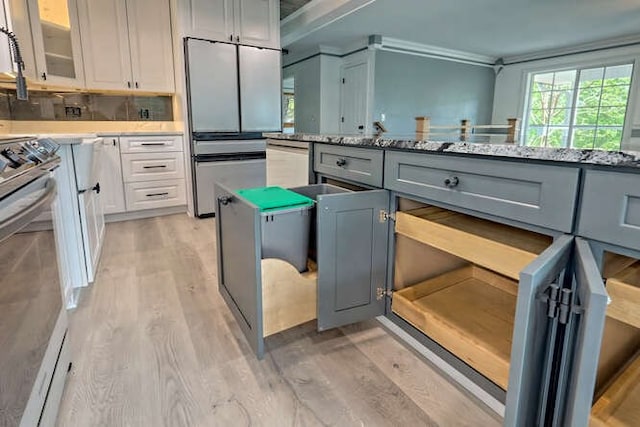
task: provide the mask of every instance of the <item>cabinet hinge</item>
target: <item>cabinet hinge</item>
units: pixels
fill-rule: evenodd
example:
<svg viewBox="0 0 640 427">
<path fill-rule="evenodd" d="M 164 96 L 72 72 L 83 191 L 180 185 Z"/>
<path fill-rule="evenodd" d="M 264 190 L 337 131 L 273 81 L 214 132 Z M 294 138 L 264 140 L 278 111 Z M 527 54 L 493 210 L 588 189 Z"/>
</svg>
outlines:
<svg viewBox="0 0 640 427">
<path fill-rule="evenodd" d="M 567 288 L 561 288 L 557 283 L 552 283 L 542 291 L 539 297 L 540 300 L 547 303 L 547 318 L 558 319 L 559 323 L 564 325 L 568 323 L 571 314 L 580 314 L 585 310 L 579 305 L 574 303 L 572 290 Z"/>
<path fill-rule="evenodd" d="M 391 298 L 392 298 L 393 292 L 392 290 L 388 290 L 384 288 L 380 287 L 379 286 L 376 290 L 376 299 L 379 301 L 383 299 L 384 297 Z"/>
<path fill-rule="evenodd" d="M 346 82 L 345 78 L 342 79 L 342 84 L 345 84 Z"/>
<path fill-rule="evenodd" d="M 395 215 L 393 214 L 391 214 L 384 210 L 381 210 L 379 214 L 379 222 L 382 223 L 386 222 L 389 220 L 395 221 Z"/>
</svg>

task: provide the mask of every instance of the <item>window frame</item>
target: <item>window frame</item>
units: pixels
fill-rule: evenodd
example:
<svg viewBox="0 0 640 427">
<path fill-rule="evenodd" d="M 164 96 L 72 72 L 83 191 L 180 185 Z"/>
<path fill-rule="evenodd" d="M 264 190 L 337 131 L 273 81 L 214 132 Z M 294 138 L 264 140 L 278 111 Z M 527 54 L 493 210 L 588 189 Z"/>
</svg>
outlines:
<svg viewBox="0 0 640 427">
<path fill-rule="evenodd" d="M 633 69 L 630 82 L 624 123 L 622 127 L 622 138 L 620 142 L 620 150 L 625 150 L 630 143 L 631 133 L 636 113 L 635 109 L 639 107 L 640 88 L 638 84 L 640 80 L 640 56 L 635 52 L 630 54 L 604 55 L 602 57 L 585 60 L 577 60 L 560 62 L 555 58 L 540 60 L 540 64 L 522 69 L 520 108 L 522 120 L 522 125 L 520 129 L 519 144 L 528 147 L 526 138 L 529 121 L 529 105 L 534 74 L 551 73 L 556 73 L 564 71 L 579 70 L 602 67 L 612 67 L 620 65 L 631 65 Z M 570 114 L 575 114 L 575 103 Z M 576 56 L 593 55 L 589 54 L 575 54 Z"/>
</svg>

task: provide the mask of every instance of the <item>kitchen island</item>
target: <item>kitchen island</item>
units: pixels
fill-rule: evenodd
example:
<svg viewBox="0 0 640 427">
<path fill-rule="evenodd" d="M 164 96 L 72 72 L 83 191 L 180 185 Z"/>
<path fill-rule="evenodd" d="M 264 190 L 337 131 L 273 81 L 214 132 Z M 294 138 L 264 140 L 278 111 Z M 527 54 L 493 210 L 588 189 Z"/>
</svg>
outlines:
<svg viewBox="0 0 640 427">
<path fill-rule="evenodd" d="M 631 314 L 640 308 L 637 273 L 640 263 L 640 153 L 544 149 L 502 145 L 397 140 L 334 136 L 270 134 L 266 136 L 310 142 L 310 186 L 294 190 L 316 196 L 315 248 L 309 254 L 317 271 L 298 273 L 284 266 L 274 274 L 273 261 L 261 257 L 259 212 L 241 198 L 226 192 L 218 221 L 220 262 L 229 262 L 225 237 L 241 231 L 257 245 L 232 261 L 250 269 L 255 279 L 240 281 L 220 274 L 220 290 L 259 357 L 272 319 L 303 303 L 315 306 L 319 331 L 377 316 L 388 327 L 424 345 L 422 353 L 505 418 L 505 425 L 520 425 L 542 416 L 560 417 L 566 425 L 586 425 L 590 417 L 601 422 L 633 412 L 635 390 L 624 396 L 615 390 L 634 387 L 637 353 L 640 348 L 640 325 Z M 293 302 L 280 285 L 274 298 L 272 277 L 289 277 L 286 282 L 316 286 L 318 291 Z"/>
</svg>

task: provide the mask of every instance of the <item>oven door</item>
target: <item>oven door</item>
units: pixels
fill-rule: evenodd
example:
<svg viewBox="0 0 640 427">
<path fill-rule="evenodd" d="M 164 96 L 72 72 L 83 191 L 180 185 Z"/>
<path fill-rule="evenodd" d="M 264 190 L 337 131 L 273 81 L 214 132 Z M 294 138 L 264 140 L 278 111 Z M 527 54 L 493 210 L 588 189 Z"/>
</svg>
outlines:
<svg viewBox="0 0 640 427">
<path fill-rule="evenodd" d="M 50 209 L 56 194 L 55 181 L 46 174 L 0 201 L 0 303 L 0 403 L 0 425 L 39 425 L 48 393 L 57 396 L 57 390 L 50 390 L 56 366 L 61 358 L 66 331 L 66 315 L 63 309 L 55 239 L 53 230 L 37 231 L 27 231 L 37 227 L 29 227 L 41 213 Z"/>
</svg>

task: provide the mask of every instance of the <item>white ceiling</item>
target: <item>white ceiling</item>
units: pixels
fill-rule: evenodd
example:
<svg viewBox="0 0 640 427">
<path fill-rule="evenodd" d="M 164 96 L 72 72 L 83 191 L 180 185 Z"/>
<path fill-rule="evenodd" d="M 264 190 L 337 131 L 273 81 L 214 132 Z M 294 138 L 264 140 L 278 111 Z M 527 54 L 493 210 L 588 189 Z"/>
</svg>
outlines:
<svg viewBox="0 0 640 427">
<path fill-rule="evenodd" d="M 287 47 L 291 51 L 300 51 L 314 48 L 319 45 L 344 46 L 372 34 L 496 57 L 501 57 L 540 51 L 630 35 L 640 34 L 640 0 L 376 0 L 369 5 L 311 34 Z"/>
</svg>

